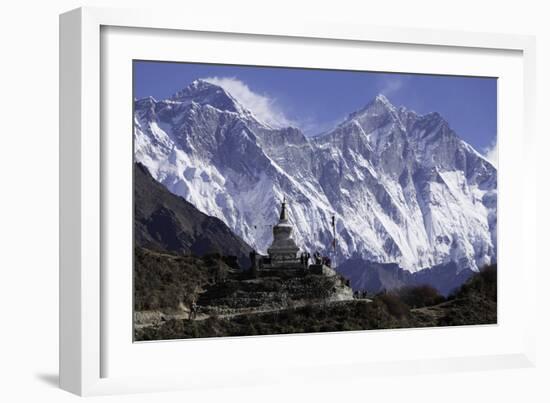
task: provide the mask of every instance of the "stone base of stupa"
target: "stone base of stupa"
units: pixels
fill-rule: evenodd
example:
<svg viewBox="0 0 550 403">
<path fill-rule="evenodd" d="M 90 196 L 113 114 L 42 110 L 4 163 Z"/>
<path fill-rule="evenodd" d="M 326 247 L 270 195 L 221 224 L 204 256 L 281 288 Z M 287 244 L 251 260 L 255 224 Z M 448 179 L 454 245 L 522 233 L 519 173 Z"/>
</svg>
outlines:
<svg viewBox="0 0 550 403">
<path fill-rule="evenodd" d="M 293 260 L 268 260 L 262 264 L 262 269 L 268 270 L 271 269 L 305 269 L 305 265 L 297 259 Z"/>
<path fill-rule="evenodd" d="M 317 274 L 327 276 L 335 276 L 338 274 L 335 270 L 330 267 L 323 264 L 313 264 L 308 266 L 310 267 L 308 268 L 309 272 L 313 274 Z"/>
</svg>

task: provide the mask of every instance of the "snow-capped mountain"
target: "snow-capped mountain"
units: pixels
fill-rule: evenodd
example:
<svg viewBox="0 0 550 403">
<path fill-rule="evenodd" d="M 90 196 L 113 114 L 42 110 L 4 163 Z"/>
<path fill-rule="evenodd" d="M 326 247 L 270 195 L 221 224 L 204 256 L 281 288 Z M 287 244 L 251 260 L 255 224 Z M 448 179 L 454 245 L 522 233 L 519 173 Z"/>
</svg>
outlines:
<svg viewBox="0 0 550 403">
<path fill-rule="evenodd" d="M 220 218 L 238 235 L 261 252 L 265 252 L 272 240 L 271 225 L 277 222 L 280 203 L 284 195 L 289 203 L 290 219 L 294 222 L 296 243 L 308 250 L 329 250 L 332 241 L 331 216 L 336 218 L 338 261 L 354 256 L 381 263 L 394 263 L 411 272 L 449 262 L 457 262 L 459 269 L 475 270 L 484 265 L 496 261 L 496 215 L 497 179 L 496 168 L 469 145 L 459 138 L 438 113 L 419 115 L 403 107 L 396 108 L 381 94 L 362 109 L 353 113 L 333 130 L 317 137 L 308 138 L 297 128 L 274 128 L 261 122 L 222 87 L 197 79 L 189 86 L 168 99 L 159 101 L 152 98 L 136 99 L 134 116 L 135 160 L 145 165 L 154 177 L 172 192 L 183 197 L 204 213 Z"/>
</svg>

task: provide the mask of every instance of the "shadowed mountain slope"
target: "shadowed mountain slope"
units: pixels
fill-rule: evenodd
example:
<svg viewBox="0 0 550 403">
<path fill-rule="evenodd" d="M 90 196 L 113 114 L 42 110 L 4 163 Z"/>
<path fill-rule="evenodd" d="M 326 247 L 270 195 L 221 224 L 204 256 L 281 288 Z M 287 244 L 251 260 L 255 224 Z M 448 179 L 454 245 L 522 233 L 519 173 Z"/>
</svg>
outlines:
<svg viewBox="0 0 550 403">
<path fill-rule="evenodd" d="M 248 255 L 251 250 L 250 246 L 234 233 L 218 218 L 211 217 L 201 212 L 184 199 L 171 193 L 151 176 L 147 168 L 138 162 L 134 166 L 134 191 L 135 195 L 134 204 L 134 230 L 136 246 L 157 250 L 169 251 L 200 256 L 212 253 L 217 253 L 228 256 L 236 256 L 242 268 L 247 268 L 249 260 Z"/>
<path fill-rule="evenodd" d="M 350 280 L 352 288 L 356 291 L 365 291 L 372 295 L 385 290 L 388 291 L 410 286 L 430 285 L 443 295 L 447 296 L 457 289 L 475 273 L 470 270 L 459 270 L 457 264 L 453 262 L 439 265 L 412 273 L 399 267 L 397 264 L 393 263 L 386 264 L 367 261 L 360 258 L 353 258 L 347 260 L 337 268 L 338 272 Z"/>
</svg>

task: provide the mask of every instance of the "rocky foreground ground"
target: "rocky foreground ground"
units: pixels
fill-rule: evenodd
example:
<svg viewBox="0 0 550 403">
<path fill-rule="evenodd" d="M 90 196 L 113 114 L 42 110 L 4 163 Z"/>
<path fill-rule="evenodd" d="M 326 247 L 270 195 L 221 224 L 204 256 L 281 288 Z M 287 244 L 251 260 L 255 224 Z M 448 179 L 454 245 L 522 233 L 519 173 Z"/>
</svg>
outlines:
<svg viewBox="0 0 550 403">
<path fill-rule="evenodd" d="M 304 273 L 292 276 L 254 275 L 234 269 L 219 256 L 202 257 L 180 256 L 138 249 L 136 253 L 135 294 L 135 341 L 193 338 L 342 331 L 463 325 L 496 324 L 496 266 L 489 268 L 474 276 L 463 286 L 446 299 L 429 287 L 407 288 L 358 299 L 353 297 L 345 279 L 340 276 L 327 276 Z M 190 319 L 190 307 L 194 301 L 197 307 L 196 316 Z"/>
</svg>

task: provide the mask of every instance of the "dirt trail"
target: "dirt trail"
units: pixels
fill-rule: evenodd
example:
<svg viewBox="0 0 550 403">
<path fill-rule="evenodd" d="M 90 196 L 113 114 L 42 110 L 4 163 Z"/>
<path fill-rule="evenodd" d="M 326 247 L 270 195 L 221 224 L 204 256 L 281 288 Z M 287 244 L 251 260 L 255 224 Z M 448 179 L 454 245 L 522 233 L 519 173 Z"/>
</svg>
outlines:
<svg viewBox="0 0 550 403">
<path fill-rule="evenodd" d="M 416 308 L 411 309 L 411 313 L 418 315 L 422 319 L 426 320 L 430 322 L 436 322 L 446 314 L 446 308 L 454 302 L 452 301 L 446 301 L 439 304 L 431 306 Z"/>
<path fill-rule="evenodd" d="M 219 318 L 232 318 L 238 316 L 254 314 L 261 314 L 282 311 L 292 308 L 286 307 L 288 308 L 276 308 L 252 310 L 242 310 L 244 311 L 216 315 Z M 327 302 L 322 302 L 310 303 L 306 302 L 300 303 L 294 303 L 293 308 L 301 308 L 307 306 L 313 306 L 332 305 L 344 303 L 348 303 L 351 301 L 331 301 Z M 214 315 L 198 314 L 196 320 L 205 320 Z M 364 300 L 368 302 L 373 302 L 369 298 Z M 353 301 L 360 300 L 357 299 Z"/>
<path fill-rule="evenodd" d="M 203 321 L 213 317 L 225 319 L 233 318 L 238 316 L 247 315 L 252 315 L 269 313 L 287 310 L 292 308 L 289 307 L 285 308 L 252 309 L 215 315 L 210 315 L 205 313 L 201 313 L 200 308 L 196 316 L 193 320 L 196 321 Z M 156 319 L 155 321 L 147 322 L 135 323 L 134 328 L 139 329 L 157 325 L 165 321 L 174 319 L 175 320 L 189 320 L 189 313 L 185 312 L 181 313 L 166 314 L 162 314 L 159 312 L 163 319 Z M 345 303 L 349 303 L 351 301 L 332 301 L 326 302 L 307 303 L 307 302 L 293 304 L 293 308 L 301 308 L 307 306 L 313 306 L 332 305 Z M 369 302 L 373 301 L 369 299 L 356 299 L 352 301 L 356 301 L 363 300 Z"/>
</svg>

